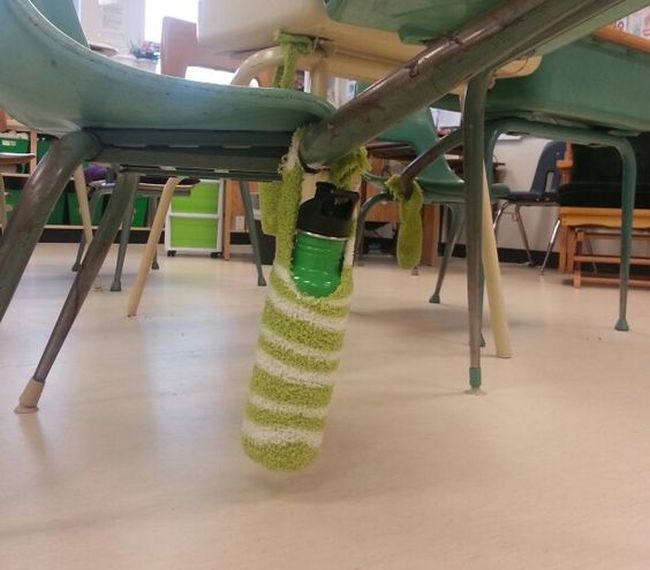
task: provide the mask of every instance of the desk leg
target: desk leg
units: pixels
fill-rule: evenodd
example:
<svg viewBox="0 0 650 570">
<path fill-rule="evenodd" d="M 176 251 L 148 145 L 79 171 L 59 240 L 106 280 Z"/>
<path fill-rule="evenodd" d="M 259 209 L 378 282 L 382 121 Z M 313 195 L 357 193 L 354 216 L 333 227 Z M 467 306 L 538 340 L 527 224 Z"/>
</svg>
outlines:
<svg viewBox="0 0 650 570">
<path fill-rule="evenodd" d="M 128 300 L 127 316 L 132 317 L 136 315 L 147 278 L 151 269 L 153 260 L 157 250 L 158 244 L 165 222 L 166 216 L 170 206 L 174 191 L 180 182 L 180 178 L 170 178 L 167 181 L 161 193 L 158 208 L 151 227 L 148 239 L 139 268 L 137 276 Z"/>
<path fill-rule="evenodd" d="M 568 232 L 566 226 L 561 225 L 559 231 L 559 240 L 558 251 L 559 255 L 558 268 L 558 272 L 562 273 L 566 272 L 567 268 L 567 258 L 568 236 Z"/>
<path fill-rule="evenodd" d="M 439 217 L 440 208 L 436 205 L 425 205 L 423 209 L 423 243 L 421 265 L 435 266 L 437 263 L 438 253 Z"/>
<path fill-rule="evenodd" d="M 2 174 L 0 174 L 0 225 L 1 229 L 0 236 L 4 232 L 7 224 L 7 207 L 5 193 L 5 189 L 4 180 Z"/>
<path fill-rule="evenodd" d="M 619 149 L 623 165 L 622 188 L 621 244 L 620 263 L 620 289 L 619 316 L 615 328 L 620 331 L 629 331 L 629 326 L 627 320 L 627 304 L 630 270 L 633 224 L 637 174 L 636 155 L 628 139 L 622 139 Z"/>
<path fill-rule="evenodd" d="M 224 188 L 225 194 L 223 202 L 224 206 L 223 227 L 223 258 L 226 262 L 230 259 L 231 253 L 231 242 L 232 220 L 232 199 L 231 195 L 233 182 L 229 180 L 225 183 Z"/>
<path fill-rule="evenodd" d="M 497 356 L 501 358 L 510 358 L 512 354 L 509 331 L 501 278 L 496 240 L 493 225 L 491 205 L 487 176 L 484 169 L 483 178 L 482 236 L 482 258 L 485 282 L 490 311 L 490 318 Z"/>
</svg>

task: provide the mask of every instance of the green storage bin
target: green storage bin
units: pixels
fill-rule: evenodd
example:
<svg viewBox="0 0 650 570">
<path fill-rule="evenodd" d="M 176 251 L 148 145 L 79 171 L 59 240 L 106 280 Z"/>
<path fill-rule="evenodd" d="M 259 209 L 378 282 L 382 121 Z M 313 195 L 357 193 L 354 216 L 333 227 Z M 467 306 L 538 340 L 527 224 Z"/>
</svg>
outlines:
<svg viewBox="0 0 650 570">
<path fill-rule="evenodd" d="M 82 220 L 79 211 L 77 195 L 74 193 L 70 192 L 66 194 L 68 214 L 68 220 L 70 225 L 78 226 L 82 225 Z M 93 225 L 98 225 L 104 210 L 104 199 L 101 199 L 94 213 L 91 213 L 91 220 Z"/>
<path fill-rule="evenodd" d="M 62 195 L 57 201 L 47 223 L 49 225 L 63 225 L 64 221 L 66 201 L 65 200 L 65 196 Z M 20 198 L 20 190 L 7 190 L 7 204 L 13 207 L 17 204 Z M 8 218 L 10 218 L 14 210 L 8 211 Z"/>
<path fill-rule="evenodd" d="M 178 213 L 199 213 L 214 214 L 218 213 L 219 205 L 219 183 L 209 182 L 201 182 L 193 187 L 190 196 L 180 196 L 172 198 L 172 206 L 171 211 Z"/>
<path fill-rule="evenodd" d="M 9 153 L 29 153 L 29 141 L 25 139 L 6 137 L 0 137 L 0 152 Z M 27 172 L 28 165 L 18 165 L 15 171 L 22 173 Z"/>
<path fill-rule="evenodd" d="M 175 250 L 175 249 L 198 248 L 206 250 L 216 250 L 217 245 L 218 219 L 210 219 L 174 217 L 172 216 L 170 220 L 171 231 L 170 242 L 170 249 Z"/>
<path fill-rule="evenodd" d="M 57 201 L 47 223 L 50 225 L 63 225 L 65 216 L 66 206 L 66 201 L 65 196 L 66 195 L 62 194 Z"/>
<path fill-rule="evenodd" d="M 134 213 L 132 223 L 132 227 L 145 227 L 146 223 L 146 218 L 149 200 L 145 197 L 141 196 L 137 196 L 135 202 L 134 209 Z"/>
<path fill-rule="evenodd" d="M 27 153 L 29 150 L 29 141 L 25 139 L 6 137 L 0 137 L 0 152 L 13 153 Z"/>
<path fill-rule="evenodd" d="M 135 203 L 132 227 L 145 227 L 146 217 L 148 205 L 148 199 L 137 195 Z M 76 226 L 82 225 L 82 220 L 79 212 L 78 203 L 78 199 L 76 193 L 70 192 L 66 194 L 69 224 Z M 104 196 L 97 207 L 95 212 L 91 214 L 91 221 L 94 226 L 98 225 L 104 212 L 106 203 L 110 196 Z"/>
</svg>

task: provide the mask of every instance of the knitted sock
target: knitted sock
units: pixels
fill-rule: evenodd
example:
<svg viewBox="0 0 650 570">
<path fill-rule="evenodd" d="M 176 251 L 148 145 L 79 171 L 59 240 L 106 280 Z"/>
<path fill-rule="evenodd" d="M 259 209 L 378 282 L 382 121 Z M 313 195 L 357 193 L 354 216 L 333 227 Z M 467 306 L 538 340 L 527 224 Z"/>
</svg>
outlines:
<svg viewBox="0 0 650 570">
<path fill-rule="evenodd" d="M 349 238 L 343 265 L 341 282 L 336 291 L 326 298 L 311 297 L 297 290 L 292 278 L 291 267 L 297 218 L 305 176 L 297 159 L 300 136 L 296 135 L 288 159 L 282 168 L 282 178 L 277 198 L 276 223 L 276 256 L 270 279 L 270 288 L 262 316 L 261 327 L 242 433 L 242 442 L 245 452 L 255 461 L 272 470 L 291 471 L 303 468 L 315 458 L 320 448 L 333 388 L 333 376 L 339 364 L 353 284 L 352 270 L 354 235 Z M 365 152 L 355 153 L 356 158 L 345 161 L 346 173 L 337 170 L 332 178 L 353 183 L 367 166 Z M 357 168 L 350 166 L 356 160 Z"/>
<path fill-rule="evenodd" d="M 411 269 L 419 264 L 421 259 L 423 230 L 420 212 L 423 204 L 423 196 L 421 187 L 414 181 L 411 196 L 407 199 L 402 192 L 400 179 L 399 175 L 395 175 L 386 182 L 386 186 L 399 203 L 400 223 L 397 246 L 397 258 L 399 266 L 405 269 Z"/>
</svg>

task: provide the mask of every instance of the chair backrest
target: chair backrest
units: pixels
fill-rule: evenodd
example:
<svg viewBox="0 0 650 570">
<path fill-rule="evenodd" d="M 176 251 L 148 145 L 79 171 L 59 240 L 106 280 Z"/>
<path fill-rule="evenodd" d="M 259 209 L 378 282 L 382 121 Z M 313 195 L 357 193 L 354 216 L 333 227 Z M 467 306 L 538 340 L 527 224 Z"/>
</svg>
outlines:
<svg viewBox="0 0 650 570">
<path fill-rule="evenodd" d="M 571 171 L 571 182 L 588 183 L 612 183 L 620 185 L 622 174 L 622 163 L 619 153 L 611 147 L 592 147 L 581 145 L 573 145 L 573 165 Z M 637 163 L 637 183 L 650 184 L 650 133 L 641 133 L 637 136 L 629 139 L 635 152 Z"/>
<path fill-rule="evenodd" d="M 424 108 L 414 113 L 397 125 L 382 133 L 377 139 L 383 141 L 402 143 L 410 145 L 418 155 L 426 151 L 439 140 L 435 123 L 430 108 Z M 417 178 L 426 183 L 462 183 L 461 179 L 454 173 L 444 159 L 439 159 L 430 164 Z M 355 94 L 359 94 L 369 86 L 362 82 L 357 82 L 355 89 Z"/>
<path fill-rule="evenodd" d="M 435 144 L 439 139 L 430 109 L 424 108 L 413 114 L 396 126 L 382 133 L 378 140 L 390 141 L 409 144 L 419 155 Z M 458 183 L 462 180 L 454 173 L 444 159 L 438 159 L 426 168 L 418 177 L 421 181 L 432 183 Z"/>
<path fill-rule="evenodd" d="M 88 43 L 82 28 L 72 0 L 31 0 L 32 4 L 55 26 L 71 38 L 88 48 Z"/>
<path fill-rule="evenodd" d="M 563 160 L 567 144 L 563 142 L 550 142 L 545 145 L 540 156 L 530 191 L 537 194 L 551 193 L 556 192 L 560 182 L 561 176 L 557 164 L 558 160 Z"/>
</svg>

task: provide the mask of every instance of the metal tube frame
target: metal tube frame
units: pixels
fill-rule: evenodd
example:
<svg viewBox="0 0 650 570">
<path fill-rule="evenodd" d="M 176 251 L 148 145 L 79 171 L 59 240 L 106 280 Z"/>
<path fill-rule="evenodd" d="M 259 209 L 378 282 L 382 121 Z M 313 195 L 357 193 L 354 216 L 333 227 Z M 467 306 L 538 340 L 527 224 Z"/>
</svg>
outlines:
<svg viewBox="0 0 650 570">
<path fill-rule="evenodd" d="M 492 71 L 488 70 L 480 73 L 469 82 L 464 108 L 465 162 L 465 197 L 466 209 L 465 216 L 467 259 L 467 271 L 470 347 L 470 358 L 469 381 L 471 389 L 475 391 L 479 390 L 482 384 L 481 371 L 481 330 L 482 318 L 481 255 L 481 241 L 483 198 L 483 187 L 485 167 L 485 104 L 487 93 L 492 77 Z"/>
<path fill-rule="evenodd" d="M 428 302 L 436 305 L 441 303 L 440 295 L 450 260 L 453 254 L 453 252 L 463 230 L 465 222 L 464 219 L 464 210 L 463 206 L 457 205 L 449 205 L 448 203 L 447 208 L 450 213 L 452 218 L 449 224 L 443 259 L 439 269 L 436 285 L 434 291 Z"/>
</svg>

